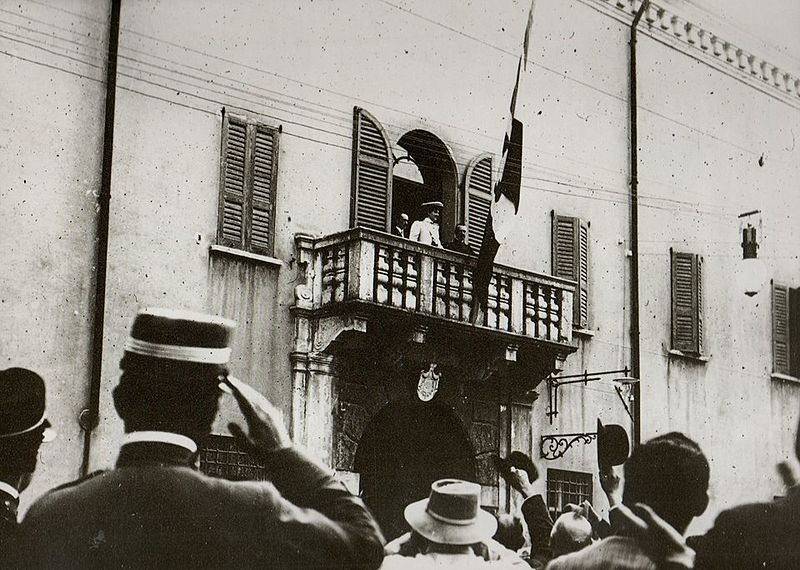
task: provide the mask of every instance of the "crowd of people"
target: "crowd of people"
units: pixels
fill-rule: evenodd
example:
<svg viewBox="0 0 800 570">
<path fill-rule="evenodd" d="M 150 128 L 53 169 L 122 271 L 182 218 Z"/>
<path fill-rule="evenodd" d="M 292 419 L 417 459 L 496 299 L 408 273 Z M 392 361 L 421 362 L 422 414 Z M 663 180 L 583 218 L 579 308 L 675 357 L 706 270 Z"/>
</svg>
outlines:
<svg viewBox="0 0 800 570">
<path fill-rule="evenodd" d="M 554 522 L 546 505 L 542 478 L 530 457 L 518 451 L 496 461 L 500 474 L 521 497 L 521 518 L 511 513 L 496 517 L 481 507 L 481 486 L 474 482 L 446 478 L 432 483 L 429 495 L 407 505 L 404 513 L 410 532 L 386 544 L 380 529 L 363 501 L 337 480 L 331 470 L 293 444 L 277 410 L 263 395 L 228 373 L 234 322 L 205 314 L 148 308 L 136 314 L 120 365 L 121 375 L 112 397 L 125 431 L 115 467 L 53 489 L 35 501 L 19 523 L 16 506 L 35 469 L 39 447 L 53 435 L 45 410 L 45 382 L 37 373 L 19 367 L 0 371 L 0 558 L 3 568 L 294 568 L 422 569 L 427 568 L 669 569 L 800 568 L 800 520 L 800 501 L 792 470 L 783 464 L 780 471 L 789 490 L 786 496 L 770 502 L 747 505 L 723 512 L 706 535 L 683 538 L 688 525 L 708 507 L 709 463 L 697 443 L 677 431 L 651 439 L 617 460 L 598 453 L 599 477 L 610 507 L 608 520 L 601 518 L 589 502 L 569 506 Z M 268 481 L 230 481 L 205 475 L 196 469 L 198 446 L 209 436 L 223 393 L 235 398 L 247 427 L 228 425 L 240 446 L 265 465 Z M 624 461 L 624 486 L 615 467 Z M 800 430 L 796 450 L 800 459 Z"/>
</svg>

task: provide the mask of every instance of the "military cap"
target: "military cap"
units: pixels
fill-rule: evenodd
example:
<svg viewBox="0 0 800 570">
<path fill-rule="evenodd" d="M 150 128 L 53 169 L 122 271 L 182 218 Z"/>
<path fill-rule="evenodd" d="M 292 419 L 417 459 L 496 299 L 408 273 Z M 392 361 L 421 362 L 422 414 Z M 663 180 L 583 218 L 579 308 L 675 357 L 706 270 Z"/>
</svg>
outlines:
<svg viewBox="0 0 800 570">
<path fill-rule="evenodd" d="M 125 344 L 125 352 L 146 357 L 204 364 L 225 364 L 229 362 L 231 353 L 230 342 L 236 323 L 229 319 L 197 312 L 159 308 L 148 308 L 140 311 L 135 318 L 128 338 Z"/>
</svg>

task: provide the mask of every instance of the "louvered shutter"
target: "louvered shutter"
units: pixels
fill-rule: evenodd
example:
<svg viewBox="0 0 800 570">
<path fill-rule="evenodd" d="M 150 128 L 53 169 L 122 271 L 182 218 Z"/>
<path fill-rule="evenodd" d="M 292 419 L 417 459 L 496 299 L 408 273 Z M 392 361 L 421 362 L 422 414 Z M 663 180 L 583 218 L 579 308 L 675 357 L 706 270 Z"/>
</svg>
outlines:
<svg viewBox="0 0 800 570">
<path fill-rule="evenodd" d="M 701 296 L 701 279 L 700 258 L 695 254 L 671 251 L 672 308 L 672 349 L 694 354 L 699 354 L 701 349 L 702 325 Z"/>
<path fill-rule="evenodd" d="M 352 225 L 381 231 L 391 231 L 391 202 L 393 158 L 387 136 L 379 122 L 365 110 L 356 107 L 354 113 L 354 130 L 351 219 Z"/>
<path fill-rule="evenodd" d="M 222 188 L 222 198 L 220 206 L 219 225 L 219 240 L 222 245 L 240 248 L 244 248 L 245 224 L 245 208 L 247 137 L 247 127 L 244 123 L 228 118 L 225 122 L 223 137 Z"/>
<path fill-rule="evenodd" d="M 273 236 L 274 189 L 276 184 L 277 166 L 277 130 L 259 126 L 253 126 L 252 181 L 250 228 L 250 249 L 255 252 L 272 254 Z"/>
<path fill-rule="evenodd" d="M 577 282 L 573 307 L 573 326 L 580 328 L 588 328 L 589 267 L 588 252 L 588 224 L 582 222 L 579 218 L 559 215 L 553 212 L 552 231 L 552 271 L 555 276 Z"/>
<path fill-rule="evenodd" d="M 578 261 L 578 288 L 579 294 L 578 311 L 576 321 L 577 326 L 584 329 L 588 328 L 588 295 L 589 293 L 588 286 L 588 225 L 580 220 L 579 226 Z"/>
<path fill-rule="evenodd" d="M 468 242 L 474 252 L 480 251 L 484 230 L 491 206 L 492 184 L 492 157 L 489 153 L 477 157 L 470 162 L 467 169 L 465 179 L 466 217 L 465 221 L 468 232 Z"/>
<path fill-rule="evenodd" d="M 783 285 L 773 283 L 772 288 L 772 334 L 773 356 L 773 372 L 789 375 L 791 372 L 790 361 L 790 307 L 789 288 Z"/>
</svg>

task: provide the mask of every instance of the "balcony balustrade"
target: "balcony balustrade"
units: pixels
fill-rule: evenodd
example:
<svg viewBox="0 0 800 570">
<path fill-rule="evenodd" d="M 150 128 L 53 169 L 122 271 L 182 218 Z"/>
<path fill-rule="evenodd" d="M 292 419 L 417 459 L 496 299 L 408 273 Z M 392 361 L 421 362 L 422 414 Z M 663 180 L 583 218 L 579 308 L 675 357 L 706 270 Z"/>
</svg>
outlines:
<svg viewBox="0 0 800 570">
<path fill-rule="evenodd" d="M 570 281 L 496 264 L 488 291 L 488 307 L 473 324 L 473 276 L 477 258 L 459 253 L 420 244 L 394 236 L 360 228 L 320 238 L 298 235 L 296 239 L 301 263 L 307 264 L 306 281 L 298 295 L 298 307 L 308 309 L 319 315 L 356 314 L 377 310 L 390 317 L 408 316 L 424 326 L 434 323 L 452 324 L 460 328 L 502 336 L 509 345 L 534 342 L 572 352 L 572 307 L 575 284 Z"/>
</svg>

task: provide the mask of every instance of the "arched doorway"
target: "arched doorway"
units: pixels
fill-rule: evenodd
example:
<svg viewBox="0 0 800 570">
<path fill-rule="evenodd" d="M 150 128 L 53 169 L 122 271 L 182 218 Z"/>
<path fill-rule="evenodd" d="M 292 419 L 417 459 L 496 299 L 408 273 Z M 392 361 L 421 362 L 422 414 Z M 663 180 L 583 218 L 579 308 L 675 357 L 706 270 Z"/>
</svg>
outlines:
<svg viewBox="0 0 800 570">
<path fill-rule="evenodd" d="M 354 468 L 360 475 L 362 497 L 377 519 L 388 541 L 408 531 L 403 515 L 404 507 L 411 502 L 427 497 L 433 480 L 448 477 L 475 480 L 474 454 L 460 421 L 453 411 L 437 404 L 418 402 L 391 403 L 374 416 L 365 430 L 356 452 Z"/>
<path fill-rule="evenodd" d="M 418 170 L 418 176 L 406 177 L 399 168 L 393 178 L 392 203 L 393 217 L 397 220 L 403 212 L 409 215 L 411 221 L 424 218 L 425 212 L 421 207 L 422 203 L 430 201 L 442 201 L 444 206 L 440 223 L 442 241 L 447 242 L 453 238 L 454 229 L 462 217 L 463 199 L 459 191 L 457 169 L 449 150 L 443 141 L 430 132 L 422 130 L 413 130 L 404 134 L 396 143 L 407 153 L 407 157 L 399 155 L 394 159 L 396 164 L 408 159 Z"/>
</svg>

